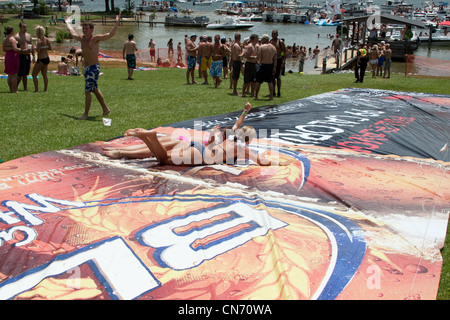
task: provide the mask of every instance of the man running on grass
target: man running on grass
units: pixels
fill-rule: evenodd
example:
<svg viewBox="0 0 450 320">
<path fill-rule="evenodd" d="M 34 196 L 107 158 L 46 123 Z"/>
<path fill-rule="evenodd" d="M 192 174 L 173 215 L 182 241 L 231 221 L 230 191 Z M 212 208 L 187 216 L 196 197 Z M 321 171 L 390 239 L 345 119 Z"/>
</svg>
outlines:
<svg viewBox="0 0 450 320">
<path fill-rule="evenodd" d="M 85 113 L 78 119 L 83 120 L 88 119 L 88 116 L 91 104 L 91 93 L 94 93 L 97 99 L 101 105 L 103 110 L 103 116 L 107 116 L 111 110 L 107 107 L 102 94 L 98 88 L 98 80 L 100 73 L 100 66 L 98 57 L 99 51 L 99 45 L 100 41 L 104 41 L 110 39 L 115 34 L 119 24 L 121 14 L 120 11 L 116 18 L 115 25 L 109 33 L 97 35 L 93 34 L 94 30 L 94 26 L 92 23 L 86 22 L 82 24 L 82 30 L 83 34 L 82 36 L 78 35 L 72 27 L 72 19 L 68 16 L 65 21 L 69 31 L 73 39 L 81 42 L 81 48 L 83 53 L 85 69 L 84 67 L 85 85 Z"/>
</svg>

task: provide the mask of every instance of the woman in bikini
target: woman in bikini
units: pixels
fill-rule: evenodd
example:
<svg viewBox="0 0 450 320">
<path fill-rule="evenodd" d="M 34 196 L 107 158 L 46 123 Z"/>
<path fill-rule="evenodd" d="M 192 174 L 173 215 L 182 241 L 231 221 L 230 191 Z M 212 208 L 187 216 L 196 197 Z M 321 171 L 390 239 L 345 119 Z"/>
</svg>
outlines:
<svg viewBox="0 0 450 320">
<path fill-rule="evenodd" d="M 255 134 L 254 128 L 246 126 L 237 131 L 237 136 L 225 138 L 221 143 L 210 145 L 206 147 L 198 141 L 184 142 L 171 150 L 167 150 L 162 143 L 158 139 L 156 131 L 152 131 L 136 129 L 136 136 L 142 140 L 152 152 L 160 163 L 164 165 L 203 165 L 226 164 L 236 164 L 237 159 L 249 159 L 262 166 L 277 165 L 288 165 L 290 161 L 279 161 L 266 158 L 265 153 L 257 154 L 253 153 L 247 146 L 252 140 Z"/>
<path fill-rule="evenodd" d="M 212 144 L 217 144 L 223 142 L 224 133 L 226 129 L 221 129 L 220 126 L 215 126 L 210 132 L 206 132 L 200 137 L 192 137 L 188 132 L 175 135 L 168 135 L 158 136 L 159 141 L 167 150 L 171 150 L 180 143 L 181 140 L 189 143 L 194 140 L 202 144 L 206 147 Z M 120 148 L 103 146 L 104 153 L 109 157 L 118 159 L 123 158 L 139 159 L 153 157 L 154 155 L 152 151 L 144 144 L 139 144 Z M 231 129 L 234 132 L 242 126 L 246 116 L 253 106 L 247 101 L 245 105 L 242 113 Z M 138 129 L 130 129 L 125 132 L 124 136 L 137 136 L 136 130 L 139 130 L 141 133 L 153 131 L 139 128 Z M 181 128 L 176 131 L 180 133 Z"/>
<path fill-rule="evenodd" d="M 35 90 L 35 92 L 38 92 L 38 79 L 37 77 L 40 71 L 44 82 L 44 91 L 47 91 L 48 85 L 48 75 L 47 77 L 48 70 L 48 66 L 50 62 L 48 51 L 52 49 L 51 44 L 49 40 L 45 35 L 45 29 L 41 26 L 36 26 L 37 45 L 36 43 L 37 60 L 35 64 L 33 69 L 32 74 Z"/>
</svg>

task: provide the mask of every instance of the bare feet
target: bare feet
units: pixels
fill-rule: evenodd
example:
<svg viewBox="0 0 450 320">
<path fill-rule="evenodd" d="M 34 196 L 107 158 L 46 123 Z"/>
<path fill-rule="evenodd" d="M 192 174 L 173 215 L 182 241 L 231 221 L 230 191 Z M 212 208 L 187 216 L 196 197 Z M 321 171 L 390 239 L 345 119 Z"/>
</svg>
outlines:
<svg viewBox="0 0 450 320">
<path fill-rule="evenodd" d="M 108 110 L 103 112 L 103 117 L 106 117 L 109 113 L 110 115 L 111 110 L 110 112 L 110 109 L 106 109 Z"/>
<path fill-rule="evenodd" d="M 122 158 L 122 156 L 120 150 L 105 150 L 104 152 L 106 156 L 116 159 L 118 159 Z"/>
<path fill-rule="evenodd" d="M 87 114 L 83 114 L 82 116 L 77 119 L 81 120 L 85 120 L 88 119 L 88 115 Z"/>
<path fill-rule="evenodd" d="M 138 134 L 137 136 L 137 131 L 143 132 L 146 131 L 148 131 L 142 128 L 136 128 L 134 129 L 128 129 L 124 134 L 124 136 L 136 136 L 137 138 Z"/>
</svg>

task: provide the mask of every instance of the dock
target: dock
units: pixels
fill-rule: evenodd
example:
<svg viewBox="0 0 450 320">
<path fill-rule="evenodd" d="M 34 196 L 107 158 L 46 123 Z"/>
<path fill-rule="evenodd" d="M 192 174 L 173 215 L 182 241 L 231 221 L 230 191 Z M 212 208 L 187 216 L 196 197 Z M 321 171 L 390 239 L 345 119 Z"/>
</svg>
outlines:
<svg viewBox="0 0 450 320">
<path fill-rule="evenodd" d="M 138 25 L 139 26 L 141 24 L 148 25 L 151 27 L 155 26 L 159 24 L 165 25 L 167 23 L 164 21 L 154 21 L 151 16 L 148 16 L 148 20 L 140 19 L 140 17 L 136 15 L 134 18 L 121 18 L 119 24 L 119 25 L 130 24 Z M 93 23 L 98 23 L 102 25 L 114 24 L 115 22 L 115 18 L 111 17 L 111 18 L 104 16 L 103 15 L 101 20 L 92 20 Z"/>
<path fill-rule="evenodd" d="M 342 70 L 347 70 L 352 68 L 356 60 L 356 49 L 352 48 L 344 48 L 341 53 L 337 58 L 332 51 L 328 48 L 321 51 L 317 56 L 315 62 L 315 66 L 313 70 L 306 72 L 309 74 L 326 74 L 331 73 Z"/>
</svg>

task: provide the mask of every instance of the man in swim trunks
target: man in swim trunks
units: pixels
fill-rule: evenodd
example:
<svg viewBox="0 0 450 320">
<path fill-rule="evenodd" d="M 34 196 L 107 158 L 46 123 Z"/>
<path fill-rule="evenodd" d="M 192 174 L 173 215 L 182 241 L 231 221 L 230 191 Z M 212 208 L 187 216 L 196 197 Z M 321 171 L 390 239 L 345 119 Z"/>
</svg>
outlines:
<svg viewBox="0 0 450 320">
<path fill-rule="evenodd" d="M 214 38 L 214 43 L 212 49 L 212 61 L 211 65 L 210 74 L 213 78 L 216 89 L 222 81 L 221 79 L 222 75 L 223 61 L 223 57 L 229 52 L 229 48 L 225 45 L 220 42 L 221 38 L 217 33 Z"/>
<path fill-rule="evenodd" d="M 187 68 L 186 75 L 187 85 L 192 84 L 188 81 L 190 77 L 193 85 L 198 83 L 193 79 L 195 78 L 194 74 L 197 58 L 197 47 L 195 46 L 195 42 L 197 38 L 196 34 L 192 34 L 189 39 L 190 40 L 187 40 L 185 48 L 187 53 Z"/>
<path fill-rule="evenodd" d="M 255 82 L 255 78 L 257 61 L 257 51 L 259 44 L 259 38 L 257 34 L 252 34 L 250 37 L 250 42 L 245 47 L 243 51 L 242 56 L 246 60 L 244 70 L 244 80 L 242 92 L 242 97 L 246 97 L 246 93 L 250 88 L 251 92 L 251 97 L 254 97 Z"/>
<path fill-rule="evenodd" d="M 270 42 L 276 49 L 277 51 L 277 58 L 276 69 L 274 74 L 272 78 L 273 88 L 273 90 L 275 90 L 275 85 L 277 89 L 277 96 L 280 97 L 281 95 L 281 74 L 285 64 L 286 54 L 287 56 L 287 50 L 284 41 L 280 40 L 278 37 L 278 32 L 275 28 L 272 32 L 272 38 Z M 272 94 L 275 95 L 275 92 Z"/>
<path fill-rule="evenodd" d="M 72 27 L 72 21 L 70 17 L 67 17 L 65 21 L 68 29 L 73 39 L 81 42 L 81 48 L 83 53 L 85 69 L 84 73 L 85 79 L 85 113 L 78 119 L 82 120 L 86 120 L 90 111 L 91 101 L 91 95 L 93 92 L 101 105 L 103 110 L 103 116 L 107 116 L 111 110 L 107 107 L 102 94 L 98 88 L 98 78 L 100 74 L 100 67 L 98 55 L 99 53 L 99 43 L 113 37 L 117 30 L 120 20 L 121 15 L 120 11 L 116 18 L 115 24 L 111 31 L 105 34 L 94 35 L 94 25 L 91 23 L 83 23 L 82 28 L 83 35 L 78 35 L 76 31 Z"/>
<path fill-rule="evenodd" d="M 20 31 L 16 34 L 15 38 L 17 41 L 20 49 L 23 49 L 23 51 L 19 52 L 19 61 L 18 86 L 22 80 L 23 83 L 24 91 L 27 91 L 27 78 L 30 72 L 31 60 L 30 53 L 33 57 L 33 64 L 35 61 L 35 56 L 34 49 L 32 43 L 32 39 L 31 35 L 27 31 L 27 25 L 23 22 L 19 22 Z"/>
<path fill-rule="evenodd" d="M 390 47 L 389 43 L 385 45 L 385 49 L 384 53 L 385 57 L 384 72 L 383 78 L 390 78 L 390 69 L 392 57 L 392 50 Z"/>
<path fill-rule="evenodd" d="M 197 55 L 200 59 L 200 70 L 201 74 L 205 81 L 201 84 L 207 85 L 208 83 L 208 76 L 207 72 L 210 68 L 212 59 L 211 58 L 212 48 L 212 44 L 208 42 L 207 41 L 207 37 L 203 36 L 202 38 L 201 36 L 200 42 L 197 48 L 198 48 Z"/>
<path fill-rule="evenodd" d="M 233 95 L 238 95 L 237 87 L 237 83 L 240 76 L 242 65 L 241 56 L 242 52 L 241 39 L 241 35 L 239 32 L 235 33 L 235 40 L 231 48 L 232 71 L 231 78 L 231 82 L 233 90 Z"/>
<path fill-rule="evenodd" d="M 272 81 L 273 79 L 273 75 L 275 74 L 277 65 L 277 50 L 269 41 L 269 36 L 266 34 L 261 37 L 261 45 L 258 49 L 258 61 L 260 61 L 260 69 L 256 72 L 255 99 L 256 100 L 258 99 L 258 95 L 261 83 L 266 82 L 268 83 L 269 91 L 269 101 L 273 101 L 274 86 Z"/>
<path fill-rule="evenodd" d="M 148 46 L 150 49 L 150 60 L 151 62 L 155 62 L 156 46 L 155 41 L 154 43 L 153 39 L 150 39 L 149 45 Z"/>
<path fill-rule="evenodd" d="M 124 42 L 123 51 L 123 59 L 127 61 L 128 73 L 128 80 L 133 80 L 132 76 L 133 72 L 136 67 L 136 57 L 135 52 L 138 51 L 137 46 L 134 40 L 134 36 L 133 34 L 129 34 L 128 39 L 129 40 Z"/>
</svg>

